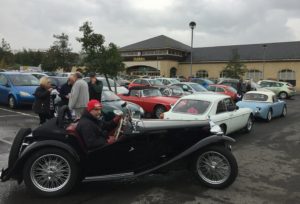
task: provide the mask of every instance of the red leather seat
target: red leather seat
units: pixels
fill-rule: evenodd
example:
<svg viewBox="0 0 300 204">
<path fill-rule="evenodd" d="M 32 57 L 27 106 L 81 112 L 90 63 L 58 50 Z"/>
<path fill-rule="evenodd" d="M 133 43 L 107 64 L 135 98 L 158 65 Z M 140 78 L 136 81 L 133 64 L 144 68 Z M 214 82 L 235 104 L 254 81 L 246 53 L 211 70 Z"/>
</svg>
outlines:
<svg viewBox="0 0 300 204">
<path fill-rule="evenodd" d="M 87 149 L 85 144 L 82 138 L 78 133 L 76 130 L 76 129 L 78 122 L 76 123 L 71 123 L 66 129 L 66 130 L 68 134 L 69 135 L 74 136 L 78 142 L 80 146 L 83 150 L 85 152 L 87 152 Z"/>
</svg>

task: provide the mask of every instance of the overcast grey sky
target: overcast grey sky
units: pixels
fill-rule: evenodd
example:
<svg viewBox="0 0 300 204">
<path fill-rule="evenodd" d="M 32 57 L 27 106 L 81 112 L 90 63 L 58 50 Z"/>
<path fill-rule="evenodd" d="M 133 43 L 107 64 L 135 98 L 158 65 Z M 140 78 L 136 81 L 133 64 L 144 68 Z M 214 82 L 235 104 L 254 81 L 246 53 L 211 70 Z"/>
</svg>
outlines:
<svg viewBox="0 0 300 204">
<path fill-rule="evenodd" d="M 47 49 L 54 41 L 53 34 L 59 34 L 63 32 L 69 35 L 71 45 L 74 51 L 80 51 L 80 45 L 74 38 L 82 36 L 78 29 L 84 21 L 91 21 L 95 31 L 104 35 L 107 42 L 112 42 L 121 47 L 143 40 L 160 35 L 166 35 L 190 46 L 191 31 L 188 25 L 190 21 L 195 21 L 197 25 L 194 33 L 194 47 L 199 47 L 240 44 L 292 41 L 300 41 L 300 0 L 177 0 L 0 0 L 0 37 L 10 43 L 12 49 L 30 48 L 35 49 Z"/>
</svg>

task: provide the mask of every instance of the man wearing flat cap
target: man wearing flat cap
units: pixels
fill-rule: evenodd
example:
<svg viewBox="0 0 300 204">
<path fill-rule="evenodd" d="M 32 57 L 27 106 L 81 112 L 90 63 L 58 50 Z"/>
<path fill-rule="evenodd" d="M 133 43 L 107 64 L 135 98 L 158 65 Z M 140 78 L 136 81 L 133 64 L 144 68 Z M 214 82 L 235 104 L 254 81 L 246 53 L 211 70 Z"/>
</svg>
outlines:
<svg viewBox="0 0 300 204">
<path fill-rule="evenodd" d="M 89 90 L 89 94 L 90 100 L 95 99 L 99 101 L 101 101 L 102 92 L 103 88 L 103 84 L 101 80 L 100 82 L 96 77 L 96 74 L 93 72 L 89 74 L 90 78 L 90 81 L 88 83 Z"/>
<path fill-rule="evenodd" d="M 109 122 L 99 119 L 101 118 L 102 104 L 97 100 L 90 100 L 87 105 L 87 107 L 84 111 L 82 115 L 76 128 L 76 130 L 81 137 L 83 138 L 84 142 L 88 149 L 89 150 L 99 147 L 105 145 L 103 144 L 111 143 L 110 139 L 111 139 L 108 135 L 108 131 L 109 131 L 115 128 L 118 124 L 121 117 L 120 116 L 116 116 L 112 121 L 107 121 Z"/>
</svg>

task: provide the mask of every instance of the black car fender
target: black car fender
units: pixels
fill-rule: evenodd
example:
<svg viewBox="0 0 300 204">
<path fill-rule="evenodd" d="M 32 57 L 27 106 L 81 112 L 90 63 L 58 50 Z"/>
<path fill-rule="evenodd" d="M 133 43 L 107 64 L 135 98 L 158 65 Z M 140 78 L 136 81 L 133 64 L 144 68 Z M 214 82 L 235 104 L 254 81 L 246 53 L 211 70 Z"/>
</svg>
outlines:
<svg viewBox="0 0 300 204">
<path fill-rule="evenodd" d="M 5 181 L 12 177 L 17 178 L 20 184 L 22 180 L 22 174 L 21 170 L 23 169 L 23 166 L 30 155 L 36 151 L 42 148 L 49 147 L 54 147 L 62 149 L 66 151 L 72 155 L 78 163 L 79 161 L 80 163 L 80 157 L 79 155 L 74 148 L 67 144 L 56 140 L 45 140 L 41 141 L 37 141 L 32 143 L 28 146 L 26 147 L 17 160 L 13 166 L 9 166 L 6 170 L 3 171 L 4 175 L 1 175 L 1 181 Z"/>
<path fill-rule="evenodd" d="M 202 148 L 204 148 L 210 145 L 215 144 L 223 143 L 228 142 L 234 142 L 236 141 L 232 138 L 227 136 L 213 135 L 208 137 L 207 137 L 199 141 L 195 144 L 181 153 L 164 163 L 147 170 L 142 172 L 136 173 L 135 177 L 136 176 L 144 175 L 150 172 L 152 172 L 176 161 L 184 157 L 192 155 L 195 152 Z"/>
<path fill-rule="evenodd" d="M 44 141 L 40 141 L 34 142 L 26 148 L 24 150 L 21 154 L 19 159 L 26 158 L 34 151 L 45 147 L 56 147 L 64 150 L 70 153 L 75 159 L 78 163 L 80 161 L 80 157 L 79 155 L 74 148 L 67 144 L 56 140 L 42 140 Z"/>
</svg>

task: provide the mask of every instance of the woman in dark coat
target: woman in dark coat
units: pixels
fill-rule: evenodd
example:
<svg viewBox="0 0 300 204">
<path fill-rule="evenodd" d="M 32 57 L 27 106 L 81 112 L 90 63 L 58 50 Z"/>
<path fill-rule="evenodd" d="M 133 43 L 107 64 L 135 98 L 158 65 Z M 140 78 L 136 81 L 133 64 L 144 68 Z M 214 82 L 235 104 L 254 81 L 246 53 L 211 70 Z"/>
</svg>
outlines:
<svg viewBox="0 0 300 204">
<path fill-rule="evenodd" d="M 53 105 L 53 101 L 50 94 L 53 89 L 52 87 L 51 89 L 51 82 L 49 78 L 47 77 L 42 77 L 40 80 L 40 86 L 38 87 L 37 88 L 34 94 L 35 98 L 35 100 L 33 106 L 33 111 L 37 114 L 39 115 L 40 120 L 40 124 L 43 124 L 46 120 L 47 119 L 51 119 L 53 116 L 53 109 L 52 111 Z"/>
</svg>

